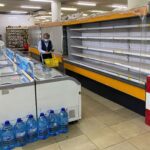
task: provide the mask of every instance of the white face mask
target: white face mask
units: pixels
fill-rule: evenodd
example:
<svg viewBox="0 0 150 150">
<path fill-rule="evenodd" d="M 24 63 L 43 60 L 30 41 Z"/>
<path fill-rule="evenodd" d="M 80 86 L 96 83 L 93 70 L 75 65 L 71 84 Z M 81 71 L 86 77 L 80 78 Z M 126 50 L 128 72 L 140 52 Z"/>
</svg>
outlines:
<svg viewBox="0 0 150 150">
<path fill-rule="evenodd" d="M 48 39 L 44 39 L 45 42 L 48 42 L 50 40 Z"/>
</svg>

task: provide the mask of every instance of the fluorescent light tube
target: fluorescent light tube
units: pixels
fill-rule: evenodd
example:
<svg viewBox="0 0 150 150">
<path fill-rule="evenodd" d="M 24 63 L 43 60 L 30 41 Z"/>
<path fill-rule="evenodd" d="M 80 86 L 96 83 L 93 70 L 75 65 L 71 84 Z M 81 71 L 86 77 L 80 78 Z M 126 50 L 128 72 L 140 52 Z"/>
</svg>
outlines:
<svg viewBox="0 0 150 150">
<path fill-rule="evenodd" d="M 30 9 L 41 9 L 41 7 L 39 6 L 32 6 L 26 5 L 22 5 L 21 8 Z"/>
<path fill-rule="evenodd" d="M 45 22 L 49 22 L 51 20 L 46 19 Z"/>
<path fill-rule="evenodd" d="M 90 2 L 86 2 L 81 1 L 77 2 L 77 5 L 88 6 L 96 6 L 96 3 Z"/>
<path fill-rule="evenodd" d="M 47 19 L 52 17 L 50 16 L 39 16 L 35 17 L 35 19 Z"/>
<path fill-rule="evenodd" d="M 61 10 L 66 11 L 77 11 L 77 8 L 67 7 L 62 7 Z"/>
<path fill-rule="evenodd" d="M 113 8 L 123 8 L 124 9 L 128 7 L 125 5 L 115 4 L 110 6 Z"/>
<path fill-rule="evenodd" d="M 18 11 L 12 10 L 14 11 L 10 11 L 10 13 L 17 14 L 25 14 L 29 12 L 25 11 Z"/>
<path fill-rule="evenodd" d="M 96 13 L 105 13 L 109 11 L 96 10 L 92 10 L 89 12 Z"/>
<path fill-rule="evenodd" d="M 5 5 L 6 4 L 0 3 L 0 7 L 4 7 Z"/>
<path fill-rule="evenodd" d="M 48 14 L 52 15 L 52 12 L 48 12 Z M 63 13 L 60 14 L 63 15 Z"/>
<path fill-rule="evenodd" d="M 83 14 L 84 17 L 88 16 L 88 14 Z"/>
<path fill-rule="evenodd" d="M 53 1 L 51 0 L 31 0 L 29 1 L 36 2 L 46 2 L 51 3 Z"/>
</svg>

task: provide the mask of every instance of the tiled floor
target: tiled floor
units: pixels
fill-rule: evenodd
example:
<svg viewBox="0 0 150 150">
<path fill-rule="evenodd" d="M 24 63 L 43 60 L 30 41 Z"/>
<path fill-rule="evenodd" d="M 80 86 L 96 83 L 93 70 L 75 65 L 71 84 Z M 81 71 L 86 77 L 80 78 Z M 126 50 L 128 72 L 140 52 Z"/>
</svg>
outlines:
<svg viewBox="0 0 150 150">
<path fill-rule="evenodd" d="M 144 117 L 141 116 L 123 107 L 97 95 L 86 89 L 82 89 L 82 120 L 79 121 L 70 125 L 70 130 L 68 134 L 56 137 L 50 138 L 45 141 L 41 141 L 27 146 L 23 148 L 18 148 L 18 150 L 150 150 L 150 128 L 144 124 Z"/>
</svg>

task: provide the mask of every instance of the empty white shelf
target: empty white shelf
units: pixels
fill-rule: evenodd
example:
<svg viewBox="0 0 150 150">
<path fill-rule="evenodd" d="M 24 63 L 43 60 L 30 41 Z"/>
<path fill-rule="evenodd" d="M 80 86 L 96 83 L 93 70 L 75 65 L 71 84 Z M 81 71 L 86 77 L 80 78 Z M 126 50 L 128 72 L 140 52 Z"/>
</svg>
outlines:
<svg viewBox="0 0 150 150">
<path fill-rule="evenodd" d="M 99 40 L 103 39 L 104 40 L 131 40 L 146 41 L 150 41 L 150 37 L 105 37 L 107 36 L 101 37 L 98 36 L 94 37 L 96 36 L 89 37 L 91 36 L 88 37 L 76 36 L 72 36 L 69 38 L 74 39 L 85 39 L 89 40 L 87 39 Z"/>
<path fill-rule="evenodd" d="M 71 45 L 72 48 L 82 49 L 87 50 L 96 51 L 110 53 L 119 54 L 124 55 L 128 55 L 142 57 L 150 58 L 150 54 L 148 53 L 144 53 L 138 52 L 134 50 L 135 51 L 132 50 L 128 51 L 130 50 L 117 49 L 113 48 L 115 49 L 103 48 L 96 48 L 83 46 L 77 45 Z"/>
<path fill-rule="evenodd" d="M 105 30 L 110 29 L 108 30 L 113 29 L 120 29 L 133 28 L 139 28 L 144 27 L 142 28 L 146 27 L 150 27 L 150 24 L 138 24 L 136 25 L 125 25 L 115 26 L 101 27 L 97 27 L 91 28 L 93 27 L 89 28 L 73 28 L 69 30 L 74 31 L 83 31 L 96 30 Z"/>
<path fill-rule="evenodd" d="M 78 65 L 91 69 L 105 73 L 109 75 L 110 75 L 124 79 L 137 83 L 144 85 L 145 84 L 145 80 L 146 80 L 145 76 L 137 76 L 137 74 L 132 74 L 128 71 L 121 71 L 116 68 L 117 69 L 115 69 L 111 67 L 101 65 L 94 65 L 90 63 L 76 60 L 65 59 L 65 60 Z"/>
<path fill-rule="evenodd" d="M 105 36 L 101 37 L 99 36 L 95 36 L 89 37 L 91 36 L 86 37 L 80 36 L 72 36 L 69 38 L 74 39 L 85 39 L 89 40 L 87 39 L 100 40 L 129 40 L 144 41 L 150 41 L 150 37 L 109 37 Z"/>
<path fill-rule="evenodd" d="M 121 60 L 116 59 L 114 58 L 115 59 L 105 57 L 97 56 L 86 54 L 75 53 L 71 53 L 72 57 L 73 56 L 84 58 L 91 60 L 97 61 L 99 62 L 103 62 L 108 64 L 117 65 L 117 66 L 126 68 L 131 69 L 135 71 L 140 72 L 146 74 L 150 74 L 150 65 L 144 64 L 140 63 L 142 64 L 140 64 L 133 62 L 128 62 Z"/>
</svg>

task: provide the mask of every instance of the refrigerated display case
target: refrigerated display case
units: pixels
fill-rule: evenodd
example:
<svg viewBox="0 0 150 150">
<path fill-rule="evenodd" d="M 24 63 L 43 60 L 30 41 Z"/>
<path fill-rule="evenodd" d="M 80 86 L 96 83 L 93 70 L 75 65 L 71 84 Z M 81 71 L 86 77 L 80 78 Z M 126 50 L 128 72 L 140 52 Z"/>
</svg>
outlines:
<svg viewBox="0 0 150 150">
<path fill-rule="evenodd" d="M 49 68 L 45 66 L 40 63 L 37 63 L 33 65 L 34 75 L 35 82 L 36 84 L 36 89 L 37 109 L 37 113 L 39 116 L 41 112 L 45 112 L 46 114 L 50 109 L 55 110 L 55 112 L 59 112 L 62 107 L 66 108 L 69 116 L 69 122 L 76 121 L 80 119 L 81 119 L 81 84 L 75 79 L 66 75 L 65 74 L 64 72 L 60 72 L 60 71 L 54 68 Z"/>
<path fill-rule="evenodd" d="M 62 107 L 66 108 L 69 116 L 69 122 L 76 121 L 80 119 L 81 119 L 81 85 L 78 81 L 73 78 L 66 75 L 53 68 L 44 68 L 39 65 L 37 65 L 34 69 L 34 74 L 36 81 L 36 87 L 37 101 L 37 105 L 38 115 L 42 112 L 48 111 L 52 109 L 53 110 L 55 110 L 55 112 L 59 112 Z"/>
<path fill-rule="evenodd" d="M 82 85 L 106 98 L 116 102 L 143 115 L 145 112 L 145 103 L 146 99 L 145 94 L 145 86 L 147 77 L 150 73 L 150 43 L 149 45 L 150 37 L 150 24 L 149 9 L 148 5 L 143 7 L 134 9 L 120 12 L 113 12 L 106 14 L 89 18 L 69 21 L 63 23 L 64 32 L 64 49 L 65 51 L 64 64 L 67 74 L 76 78 L 82 83 Z"/>
<path fill-rule="evenodd" d="M 13 62 L 14 55 L 15 54 L 11 51 L 7 49 L 1 49 L 0 52 L 0 68 L 11 66 L 13 65 L 12 60 Z"/>
<path fill-rule="evenodd" d="M 0 75 L 0 82 L 1 80 L 0 90 L 2 89 L 1 101 L 5 101 L 4 105 L 6 108 L 5 103 L 9 103 L 10 99 L 12 99 L 11 104 L 13 100 L 12 108 L 9 110 L 13 112 L 15 108 L 16 109 L 15 113 L 11 115 L 5 111 L 0 118 L 0 122 L 5 120 L 6 118 L 12 120 L 16 120 L 15 116 L 23 118 L 30 113 L 38 116 L 42 112 L 47 113 L 51 109 L 55 110 L 55 112 L 59 112 L 62 107 L 66 108 L 68 112 L 69 116 L 69 122 L 75 121 L 81 119 L 81 87 L 80 83 L 76 80 L 66 75 L 58 70 L 54 68 L 48 68 L 40 63 L 31 58 L 27 55 L 16 53 L 14 59 L 13 66 L 3 67 L 0 71 L 2 75 Z M 16 114 L 20 112 L 19 111 L 22 111 L 20 116 Z M 26 97 L 26 92 L 28 94 Z M 8 93 L 7 91 L 8 88 Z"/>
<path fill-rule="evenodd" d="M 23 74 L 21 70 L 17 69 L 17 72 L 13 67 L 15 66 L 8 66 L 10 67 L 6 67 L 0 68 L 0 73 L 1 71 L 0 78 L 0 104 L 1 102 L 0 109 L 1 110 L 0 117 L 0 123 L 2 123 L 7 120 L 9 120 L 15 123 L 17 118 L 23 118 L 25 121 L 27 116 L 27 115 L 32 114 L 35 116 L 36 116 L 35 94 L 35 90 L 34 81 L 29 78 L 24 74 Z"/>
</svg>

